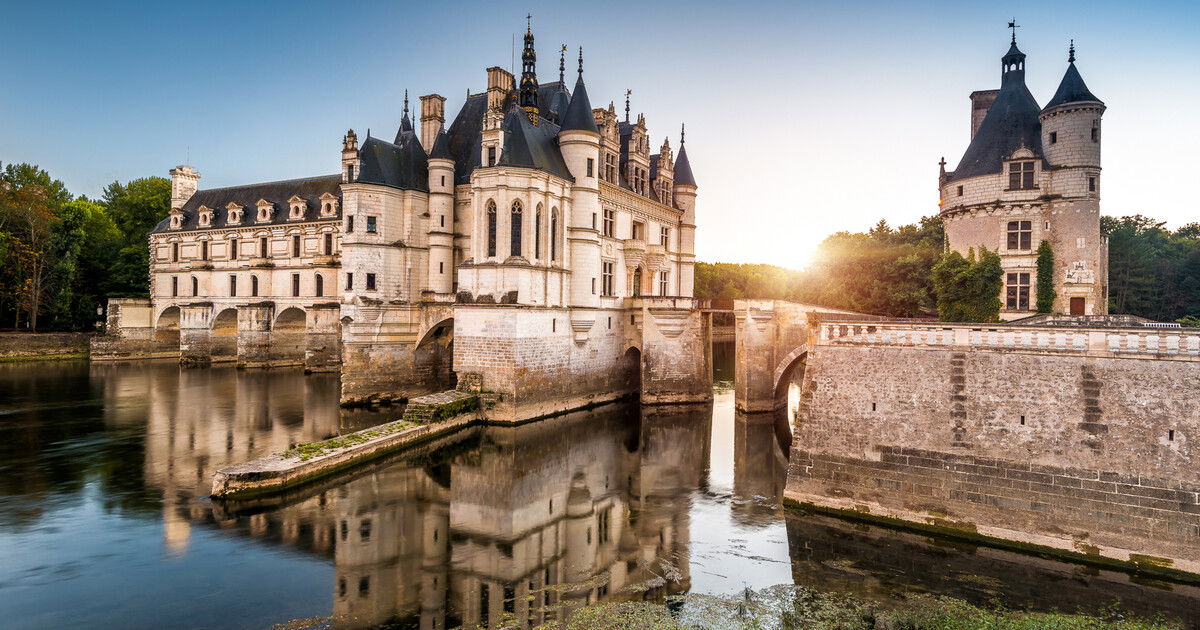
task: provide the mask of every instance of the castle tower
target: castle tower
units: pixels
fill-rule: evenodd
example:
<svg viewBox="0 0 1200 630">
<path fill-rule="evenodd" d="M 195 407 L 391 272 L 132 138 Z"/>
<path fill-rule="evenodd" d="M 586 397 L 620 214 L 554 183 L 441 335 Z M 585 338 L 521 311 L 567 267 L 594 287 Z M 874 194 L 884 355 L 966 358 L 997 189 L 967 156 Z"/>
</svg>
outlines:
<svg viewBox="0 0 1200 630">
<path fill-rule="evenodd" d="M 449 138 L 444 130 L 439 128 L 433 141 L 429 156 L 429 211 L 430 217 L 429 240 L 429 267 L 428 274 L 430 291 L 439 295 L 449 296 L 454 290 L 454 273 L 453 245 L 455 228 L 454 211 L 454 163 L 449 146 Z"/>
<path fill-rule="evenodd" d="M 445 98 L 437 94 L 430 94 L 421 97 L 421 116 L 420 120 L 421 128 L 421 144 L 431 152 L 438 135 L 444 127 L 444 108 Z"/>
<path fill-rule="evenodd" d="M 572 268 L 571 305 L 578 307 L 598 307 L 599 296 L 595 286 L 600 276 L 600 244 L 594 221 L 600 210 L 598 172 L 600 138 L 582 75 L 583 68 L 582 49 L 580 48 L 577 80 L 570 103 L 562 119 L 559 142 L 563 158 L 575 181 L 572 191 L 572 205 L 567 234 Z M 581 313 L 580 326 L 587 320 L 587 314 Z M 589 316 L 594 320 L 594 313 Z"/>
<path fill-rule="evenodd" d="M 685 145 L 685 128 L 681 126 L 680 149 L 674 165 L 673 195 L 675 207 L 683 211 L 680 227 L 679 249 L 681 261 L 679 279 L 679 285 L 676 289 L 677 295 L 689 297 L 693 294 L 694 283 L 695 235 L 696 224 L 695 205 L 698 188 L 690 164 Z"/>
<path fill-rule="evenodd" d="M 1057 215 L 1054 225 L 1056 261 L 1056 285 L 1060 287 L 1055 305 L 1055 312 L 1079 314 L 1099 314 L 1107 312 L 1107 246 L 1099 239 L 1101 149 L 1100 126 L 1106 107 L 1086 86 L 1075 64 L 1075 51 L 1073 41 L 1069 51 L 1067 69 L 1055 94 L 1038 116 L 1042 126 L 1042 142 L 1047 160 L 1053 170 L 1053 188 L 1058 194 L 1053 204 Z"/>
</svg>

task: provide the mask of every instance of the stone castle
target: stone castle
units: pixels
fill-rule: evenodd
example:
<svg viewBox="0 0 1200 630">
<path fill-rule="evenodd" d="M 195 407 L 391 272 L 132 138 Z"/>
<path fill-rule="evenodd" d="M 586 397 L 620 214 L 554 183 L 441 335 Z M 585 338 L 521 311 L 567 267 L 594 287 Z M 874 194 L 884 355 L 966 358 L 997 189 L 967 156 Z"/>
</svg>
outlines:
<svg viewBox="0 0 1200 630">
<path fill-rule="evenodd" d="M 1001 299 L 1001 319 L 1009 320 L 1031 315 L 1036 311 L 1037 251 L 1041 242 L 1049 242 L 1054 256 L 1055 312 L 1076 315 L 1102 315 L 1107 313 L 1107 245 L 1100 232 L 1101 119 L 1106 105 L 1089 91 L 1075 65 L 1074 45 L 1070 51 L 1067 69 L 1054 96 L 1041 108 L 1024 83 L 1026 56 L 1017 48 L 1015 32 L 1008 52 L 1002 57 L 1001 89 L 971 93 L 971 141 L 955 171 L 947 171 L 943 159 L 939 180 L 941 215 L 949 248 L 963 253 L 983 247 L 999 253 L 1005 273 Z"/>
<path fill-rule="evenodd" d="M 233 360 L 244 366 L 303 364 L 312 371 L 344 367 L 344 403 L 398 397 L 454 385 L 455 374 L 482 374 L 485 388 L 510 394 L 505 400 L 537 406 L 527 413 L 555 412 L 629 390 L 640 377 L 643 297 L 690 298 L 693 284 L 696 183 L 681 136 L 677 155 L 667 139 L 654 152 L 644 115 L 631 119 L 628 98 L 622 120 L 612 106 L 593 109 L 584 83 L 582 48 L 573 90 L 565 84 L 565 45 L 556 82 L 538 83 L 533 32 L 526 30 L 520 79 L 500 67 L 487 68 L 487 91 L 469 95 L 447 129 L 442 95 L 432 94 L 420 98 L 419 133 L 409 116 L 407 95 L 398 131 L 392 141 L 348 131 L 342 140 L 341 174 L 199 191 L 199 173 L 189 165 L 172 169 L 171 214 L 151 233 L 151 305 L 118 302 L 109 317 L 126 338 L 141 337 L 170 353 L 175 343 L 185 364 Z M 682 329 L 676 320 L 685 319 L 691 302 L 665 322 L 668 338 Z M 705 352 L 686 371 L 703 371 Z M 545 396 L 573 401 L 536 405 Z"/>
</svg>

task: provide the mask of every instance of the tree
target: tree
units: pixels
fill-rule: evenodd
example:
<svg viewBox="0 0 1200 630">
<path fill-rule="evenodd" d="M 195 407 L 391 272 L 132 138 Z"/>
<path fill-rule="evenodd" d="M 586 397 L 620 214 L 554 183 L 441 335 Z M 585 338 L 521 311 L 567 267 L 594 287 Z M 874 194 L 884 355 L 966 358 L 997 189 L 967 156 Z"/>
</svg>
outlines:
<svg viewBox="0 0 1200 630">
<path fill-rule="evenodd" d="M 1037 250 L 1036 303 L 1037 313 L 1053 313 L 1054 303 L 1057 296 L 1054 287 L 1054 254 L 1049 241 L 1042 240 Z"/>
<path fill-rule="evenodd" d="M 996 322 L 1002 305 L 998 296 L 1002 287 L 1003 273 L 998 253 L 981 246 L 978 261 L 974 249 L 969 250 L 967 258 L 955 251 L 944 254 L 932 270 L 939 315 L 942 321 L 959 322 Z"/>
<path fill-rule="evenodd" d="M 114 260 L 109 275 L 109 296 L 143 297 L 148 295 L 149 262 L 148 237 L 151 230 L 166 217 L 169 211 L 171 189 L 169 180 L 159 177 L 136 179 L 125 184 L 114 182 L 104 189 L 103 203 L 116 227 L 124 237 L 123 243 Z"/>
</svg>

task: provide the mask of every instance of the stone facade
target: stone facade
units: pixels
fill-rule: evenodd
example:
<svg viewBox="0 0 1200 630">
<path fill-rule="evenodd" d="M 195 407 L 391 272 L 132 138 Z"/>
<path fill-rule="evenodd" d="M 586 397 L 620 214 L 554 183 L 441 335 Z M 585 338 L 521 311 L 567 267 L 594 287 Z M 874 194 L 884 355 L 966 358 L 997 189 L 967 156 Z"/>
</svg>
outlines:
<svg viewBox="0 0 1200 630">
<path fill-rule="evenodd" d="M 1183 330 L 1025 328 L 871 322 L 824 322 L 815 327 L 805 367 L 786 497 L 796 501 L 954 529 L 1143 565 L 1200 573 L 1200 478 L 1190 440 L 1200 433 L 1200 334 Z"/>
<path fill-rule="evenodd" d="M 1001 318 L 1008 320 L 1034 314 L 1036 307 L 1037 275 L 1037 251 L 1042 240 L 1049 243 L 1054 254 L 1054 287 L 1056 296 L 1052 312 L 1091 315 L 1107 314 L 1107 242 L 1100 232 L 1100 122 L 1106 106 L 1087 90 L 1074 65 L 1073 48 L 1068 71 L 1058 92 L 1046 107 L 1040 109 L 1024 85 L 1025 57 L 1017 48 L 1015 42 L 1003 60 L 1002 89 L 971 93 L 972 141 L 957 170 L 946 171 L 944 159 L 939 180 L 940 208 L 949 249 L 965 254 L 971 249 L 986 248 L 999 253 L 1005 272 Z"/>
</svg>

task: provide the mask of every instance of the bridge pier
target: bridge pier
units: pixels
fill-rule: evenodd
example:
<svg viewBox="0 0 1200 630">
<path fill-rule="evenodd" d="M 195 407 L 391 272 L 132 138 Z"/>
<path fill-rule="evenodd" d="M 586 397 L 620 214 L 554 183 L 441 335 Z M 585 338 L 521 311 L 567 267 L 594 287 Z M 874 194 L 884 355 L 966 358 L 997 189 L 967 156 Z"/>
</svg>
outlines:
<svg viewBox="0 0 1200 630">
<path fill-rule="evenodd" d="M 180 306 L 179 333 L 179 348 L 180 364 L 188 366 L 206 366 L 211 364 L 213 350 L 211 336 L 211 327 L 213 311 L 213 304 L 209 302 L 200 302 Z"/>
<path fill-rule="evenodd" d="M 444 331 L 449 327 L 453 331 L 455 311 L 454 305 L 446 303 L 389 304 L 373 303 L 342 304 L 338 314 L 342 316 L 340 344 L 341 360 L 341 403 L 345 405 L 406 399 L 454 387 L 454 375 L 452 371 L 453 336 L 447 337 Z"/>
<path fill-rule="evenodd" d="M 341 337 L 340 306 L 336 303 L 321 303 L 308 307 L 305 336 L 306 345 L 304 365 L 307 372 L 326 372 L 337 371 L 341 362 Z"/>
<path fill-rule="evenodd" d="M 268 367 L 271 363 L 271 326 L 274 316 L 275 306 L 273 302 L 261 302 L 256 304 L 238 305 L 237 310 L 237 367 L 242 368 L 253 368 Z"/>
</svg>

